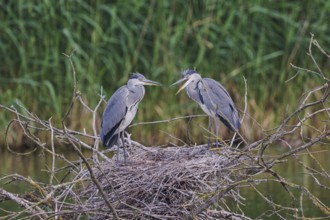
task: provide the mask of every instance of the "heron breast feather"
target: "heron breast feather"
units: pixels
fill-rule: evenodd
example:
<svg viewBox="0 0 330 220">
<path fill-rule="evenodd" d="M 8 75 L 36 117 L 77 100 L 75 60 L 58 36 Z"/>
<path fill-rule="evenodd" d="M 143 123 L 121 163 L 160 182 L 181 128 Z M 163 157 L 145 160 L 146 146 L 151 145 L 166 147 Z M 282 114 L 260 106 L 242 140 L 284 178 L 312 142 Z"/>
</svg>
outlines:
<svg viewBox="0 0 330 220">
<path fill-rule="evenodd" d="M 130 107 L 125 116 L 121 124 L 121 127 L 125 128 L 128 127 L 133 120 L 136 114 L 138 107 L 138 103 L 136 103 L 136 104 Z"/>
<path fill-rule="evenodd" d="M 214 113 L 211 109 L 207 108 L 208 107 L 204 104 L 200 104 L 200 106 L 205 113 L 210 116 L 213 117 L 215 116 L 215 111 Z"/>
</svg>

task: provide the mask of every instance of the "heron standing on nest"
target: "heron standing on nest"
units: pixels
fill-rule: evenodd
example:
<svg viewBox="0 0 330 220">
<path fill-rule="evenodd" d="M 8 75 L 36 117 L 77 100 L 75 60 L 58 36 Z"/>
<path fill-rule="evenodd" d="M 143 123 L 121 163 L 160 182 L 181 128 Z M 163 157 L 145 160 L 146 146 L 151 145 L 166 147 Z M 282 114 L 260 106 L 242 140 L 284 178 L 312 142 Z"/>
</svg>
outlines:
<svg viewBox="0 0 330 220">
<path fill-rule="evenodd" d="M 111 148 L 115 145 L 117 145 L 117 162 L 119 162 L 119 139 L 121 139 L 121 144 L 123 148 L 124 154 L 124 161 L 126 162 L 127 158 L 127 154 L 125 146 L 124 137 L 124 133 L 126 129 L 135 117 L 138 107 L 139 102 L 143 99 L 145 92 L 144 85 L 161 85 L 160 83 L 146 79 L 142 74 L 138 73 L 134 73 L 129 79 L 126 85 L 123 86 L 116 90 L 109 100 L 103 114 L 101 126 L 101 132 L 100 136 L 103 144 L 106 148 Z"/>
<path fill-rule="evenodd" d="M 188 96 L 193 100 L 199 104 L 202 109 L 209 117 L 209 133 L 212 127 L 212 123 L 211 118 L 214 118 L 216 137 L 216 146 L 218 146 L 218 138 L 219 120 L 225 124 L 230 130 L 237 132 L 240 126 L 239 116 L 232 99 L 227 91 L 221 84 L 214 80 L 210 78 L 202 78 L 201 75 L 194 70 L 188 69 L 182 72 L 183 78 L 171 85 L 172 86 L 182 82 L 186 81 L 180 88 L 176 94 L 185 88 Z M 209 134 L 208 143 L 208 147 L 210 147 L 210 132 Z"/>
</svg>

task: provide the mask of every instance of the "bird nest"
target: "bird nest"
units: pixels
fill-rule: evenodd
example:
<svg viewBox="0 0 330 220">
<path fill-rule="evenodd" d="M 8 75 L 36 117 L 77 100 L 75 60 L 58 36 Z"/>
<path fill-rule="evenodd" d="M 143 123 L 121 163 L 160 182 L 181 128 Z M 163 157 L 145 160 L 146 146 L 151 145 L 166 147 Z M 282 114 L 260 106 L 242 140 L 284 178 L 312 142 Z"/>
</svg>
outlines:
<svg viewBox="0 0 330 220">
<path fill-rule="evenodd" d="M 136 143 L 134 147 L 128 148 L 129 158 L 126 164 L 117 164 L 115 155 L 111 161 L 103 161 L 93 168 L 94 175 L 107 197 L 106 200 L 100 196 L 99 188 L 90 180 L 79 197 L 84 200 L 75 210 L 88 210 L 88 218 L 93 219 L 113 219 L 113 214 L 109 208 L 110 203 L 117 216 L 126 219 L 185 219 L 190 218 L 205 219 L 220 218 L 241 219 L 241 216 L 229 210 L 227 203 L 234 200 L 236 204 L 241 200 L 238 190 L 231 185 L 240 178 L 237 173 L 233 176 L 231 171 L 240 169 L 244 157 L 238 157 L 236 153 L 228 148 L 217 148 L 210 151 L 207 146 L 183 147 L 170 147 L 164 148 L 158 147 L 146 148 Z M 90 177 L 90 172 L 87 170 L 81 174 L 86 177 Z M 97 210 L 94 215 L 90 210 Z"/>
</svg>

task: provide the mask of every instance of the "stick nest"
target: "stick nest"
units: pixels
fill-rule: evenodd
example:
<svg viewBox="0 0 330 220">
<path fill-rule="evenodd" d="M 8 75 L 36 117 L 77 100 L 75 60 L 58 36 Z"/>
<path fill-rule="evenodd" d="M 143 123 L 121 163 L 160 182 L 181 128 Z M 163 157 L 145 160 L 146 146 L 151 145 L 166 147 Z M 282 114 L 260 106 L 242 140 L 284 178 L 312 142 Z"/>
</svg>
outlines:
<svg viewBox="0 0 330 220">
<path fill-rule="evenodd" d="M 112 204 L 120 217 L 127 219 L 186 219 L 192 217 L 200 219 L 224 217 L 230 219 L 239 219 L 235 214 L 224 210 L 228 199 L 239 201 L 241 198 L 237 190 L 232 189 L 228 190 L 228 186 L 238 179 L 237 173 L 233 177 L 232 170 L 240 168 L 242 158 L 233 157 L 233 155 L 229 155 L 229 149 L 224 149 L 208 150 L 206 146 L 200 146 L 185 148 L 174 147 L 162 148 L 147 148 L 134 146 L 128 149 L 130 156 L 126 164 L 117 165 L 115 160 L 116 156 L 109 162 L 103 162 L 93 168 L 93 172 L 108 197 L 108 201 Z M 81 198 L 85 198 L 84 207 L 76 207 L 79 209 L 83 208 L 89 210 L 98 210 L 98 214 L 94 216 L 88 216 L 93 219 L 113 218 L 103 198 L 99 196 L 99 191 L 91 180 L 87 185 L 86 189 L 82 193 Z M 222 197 L 213 204 L 213 210 L 200 210 L 203 204 L 216 193 L 223 190 L 225 192 Z M 87 169 L 83 176 L 89 176 Z M 100 210 L 105 211 L 100 214 Z"/>
</svg>

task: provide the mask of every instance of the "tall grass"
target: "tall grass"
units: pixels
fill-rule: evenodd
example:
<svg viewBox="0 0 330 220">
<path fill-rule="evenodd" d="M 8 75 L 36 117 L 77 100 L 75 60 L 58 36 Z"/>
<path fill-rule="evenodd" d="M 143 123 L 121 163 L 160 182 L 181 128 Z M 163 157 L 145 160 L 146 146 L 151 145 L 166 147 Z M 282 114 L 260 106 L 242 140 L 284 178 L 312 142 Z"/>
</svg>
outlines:
<svg viewBox="0 0 330 220">
<path fill-rule="evenodd" d="M 307 62 L 306 53 L 311 32 L 315 34 L 318 40 L 327 50 L 330 46 L 330 32 L 329 25 L 330 1 L 215 1 L 211 0 L 199 1 L 114 1 L 110 3 L 104 0 L 88 1 L 78 0 L 42 1 L 1 1 L 0 6 L 0 102 L 9 106 L 18 100 L 35 113 L 41 115 L 46 119 L 53 116 L 53 121 L 59 123 L 71 100 L 73 80 L 69 63 L 62 53 L 69 53 L 75 48 L 74 59 L 80 91 L 91 106 L 97 104 L 100 87 L 103 86 L 107 99 L 120 86 L 125 84 L 130 73 L 137 71 L 145 74 L 148 78 L 159 81 L 167 85 L 180 78 L 179 71 L 188 68 L 196 68 L 204 76 L 211 77 L 223 83 L 232 95 L 238 108 L 243 108 L 244 82 L 242 76 L 248 78 L 249 113 L 268 128 L 281 119 L 286 105 L 290 104 L 288 110 L 293 107 L 298 97 L 316 78 L 312 76 L 300 76 L 292 83 L 284 82 L 295 73 L 290 67 L 290 63 L 307 67 L 312 63 Z M 183 93 L 175 97 L 175 88 L 148 88 L 135 121 L 158 120 L 201 112 Z M 161 143 L 168 133 L 178 136 L 185 135 L 186 123 L 176 123 L 147 126 L 132 129 L 134 136 L 144 143 Z M 200 128 L 206 126 L 207 119 L 201 118 L 192 120 L 192 141 L 200 141 L 206 133 Z M 70 117 L 71 125 L 78 129 L 89 128 L 88 122 L 81 121 L 85 113 L 76 107 Z M 329 61 L 321 56 L 316 55 L 322 68 L 329 68 Z M 4 129 L 9 119 L 9 115 L 2 115 L 0 129 Z M 165 132 L 154 132 L 161 130 Z"/>
</svg>

